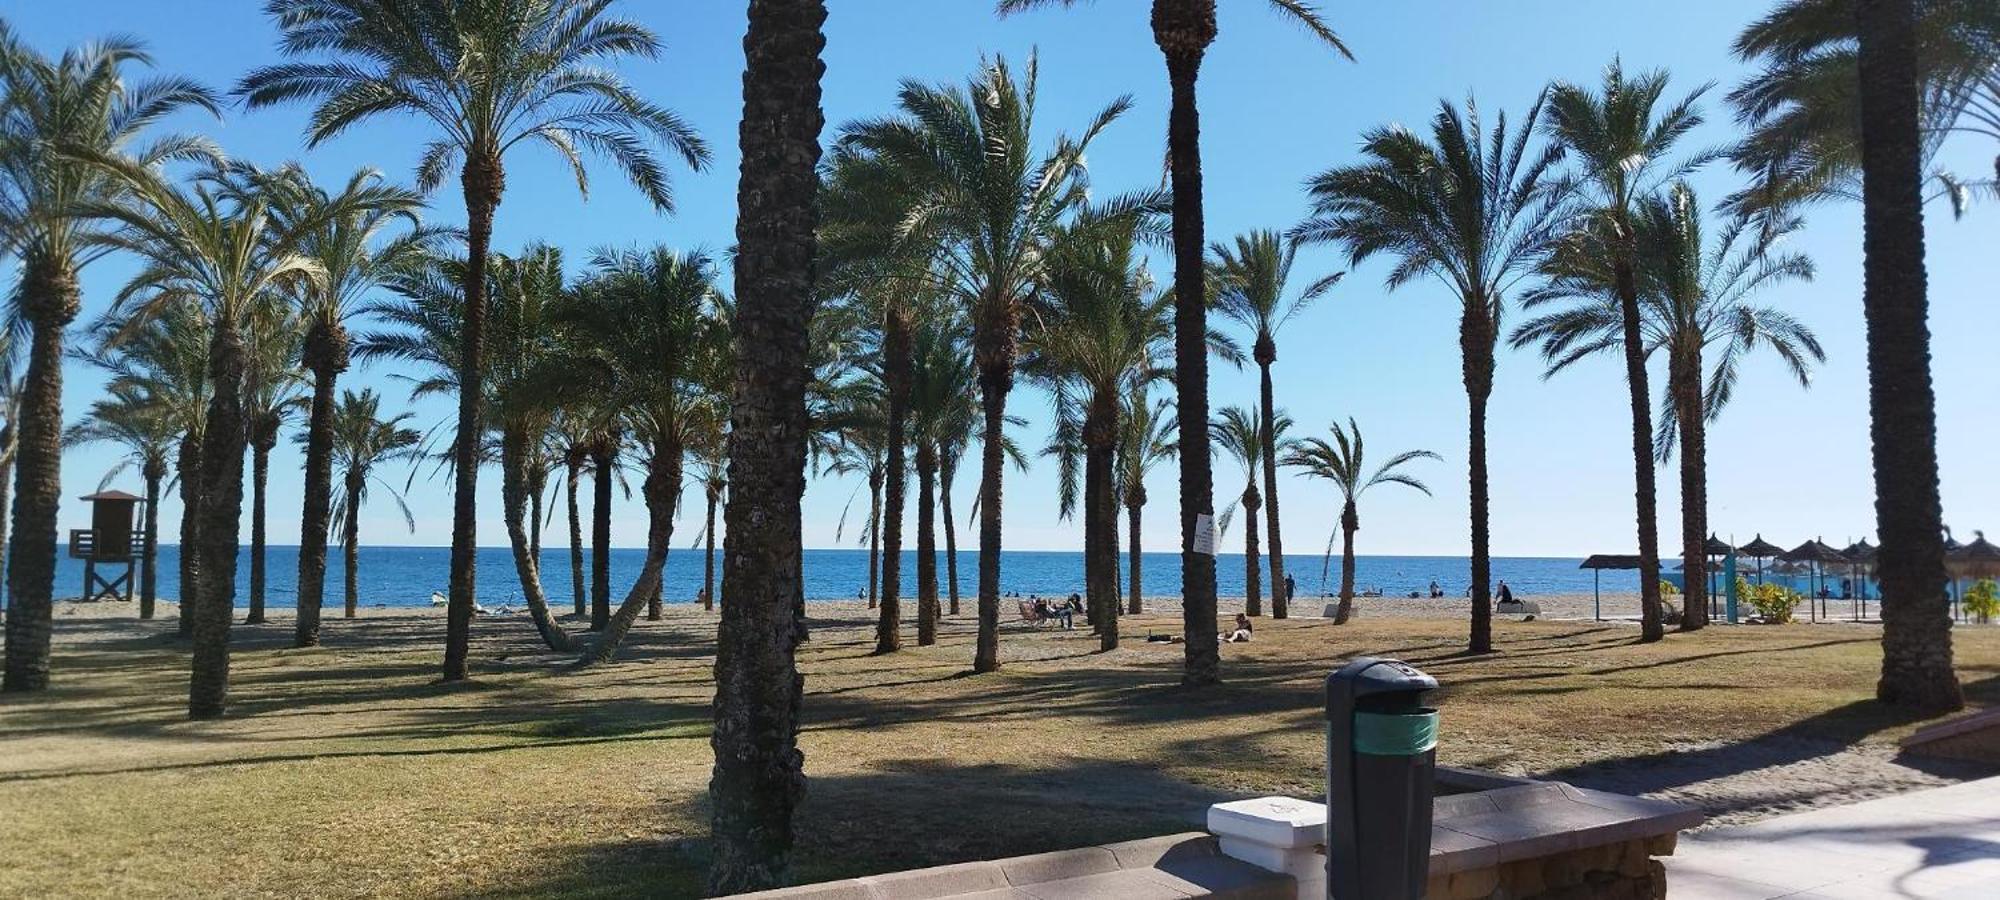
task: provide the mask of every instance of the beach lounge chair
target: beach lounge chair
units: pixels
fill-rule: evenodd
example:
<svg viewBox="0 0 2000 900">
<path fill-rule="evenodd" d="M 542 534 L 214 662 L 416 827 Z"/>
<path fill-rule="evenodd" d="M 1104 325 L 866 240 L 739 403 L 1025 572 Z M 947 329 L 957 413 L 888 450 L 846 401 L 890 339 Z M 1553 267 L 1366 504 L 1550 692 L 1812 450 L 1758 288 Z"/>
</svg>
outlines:
<svg viewBox="0 0 2000 900">
<path fill-rule="evenodd" d="M 1037 628 L 1055 622 L 1054 616 L 1043 616 L 1038 614 L 1032 603 L 1025 601 L 1017 601 L 1017 605 L 1020 621 Z"/>
</svg>

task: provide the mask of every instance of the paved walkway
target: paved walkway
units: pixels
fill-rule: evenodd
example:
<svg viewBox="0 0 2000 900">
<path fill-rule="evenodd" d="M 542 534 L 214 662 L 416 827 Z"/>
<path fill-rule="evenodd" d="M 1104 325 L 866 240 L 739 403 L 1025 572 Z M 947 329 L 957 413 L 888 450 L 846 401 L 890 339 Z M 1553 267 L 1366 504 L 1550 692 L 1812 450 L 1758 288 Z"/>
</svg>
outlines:
<svg viewBox="0 0 2000 900">
<path fill-rule="evenodd" d="M 1676 854 L 1666 860 L 1670 895 L 1675 900 L 1832 900 L 1836 898 L 1920 898 L 1924 900 L 1993 900 L 2000 897 L 2000 776 L 1844 806 L 1785 816 L 1683 838 Z"/>
</svg>

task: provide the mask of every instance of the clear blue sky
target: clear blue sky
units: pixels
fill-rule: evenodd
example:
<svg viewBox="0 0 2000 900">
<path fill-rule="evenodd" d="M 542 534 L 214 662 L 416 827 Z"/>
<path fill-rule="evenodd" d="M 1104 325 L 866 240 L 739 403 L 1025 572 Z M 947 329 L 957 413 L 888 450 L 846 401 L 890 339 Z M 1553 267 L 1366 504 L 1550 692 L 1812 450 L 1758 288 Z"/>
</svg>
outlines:
<svg viewBox="0 0 2000 900">
<path fill-rule="evenodd" d="M 1749 0 L 1694 0 L 1668 9 L 1634 0 L 1321 4 L 1358 59 L 1340 62 L 1254 0 L 1223 0 L 1220 37 L 1202 72 L 1208 230 L 1212 239 L 1259 227 L 1287 228 L 1303 214 L 1302 179 L 1354 158 L 1359 133 L 1380 123 L 1424 123 L 1440 98 L 1476 93 L 1484 109 L 1521 111 L 1548 79 L 1592 80 L 1615 54 L 1633 68 L 1669 67 L 1677 92 L 1714 80 L 1703 144 L 1733 136 L 1720 95 L 1744 75 L 1726 45 L 1763 4 Z M 1043 130 L 1073 130 L 1109 98 L 1130 92 L 1137 107 L 1106 133 L 1089 160 L 1100 191 L 1145 187 L 1160 179 L 1167 108 L 1164 72 L 1139 0 L 995 20 L 987 0 L 838 0 L 829 21 L 824 103 L 830 126 L 887 110 L 899 78 L 960 81 L 986 53 L 1018 59 L 1039 47 Z M 1872 533 L 1857 208 L 1837 203 L 1817 209 L 1798 245 L 1818 262 L 1819 279 L 1767 295 L 1817 328 L 1831 358 L 1804 392 L 1766 360 L 1749 367 L 1734 403 L 1710 436 L 1712 525 L 1742 541 L 1757 532 L 1786 545 L 1817 535 L 1837 544 Z M 1425 446 L 1446 458 L 1422 470 L 1436 497 L 1388 488 L 1364 502 L 1361 553 L 1465 554 L 1465 403 L 1458 375 L 1454 302 L 1441 286 L 1419 282 L 1390 295 L 1372 262 L 1281 334 L 1277 400 L 1306 428 L 1353 415 L 1379 452 Z M 719 0 L 626 0 L 618 10 L 655 28 L 668 45 L 664 58 L 624 69 L 645 95 L 684 114 L 716 149 L 715 165 L 705 173 L 674 171 L 680 212 L 661 218 L 602 165 L 587 204 L 555 160 L 532 149 L 512 157 L 494 245 L 503 251 L 542 239 L 567 249 L 575 266 L 592 246 L 643 241 L 718 248 L 732 241 L 744 3 Z M 1545 383 L 1535 358 L 1503 351 L 1490 422 L 1494 549 L 1498 555 L 1578 555 L 1633 547 L 1628 423 L 1619 364 L 1596 360 Z M 2000 208 L 1989 204 L 1960 223 L 1934 209 L 1928 244 L 1945 518 L 1962 532 L 2000 521 L 2000 487 L 1991 450 L 2000 439 L 1992 249 L 2000 235 Z M 250 67 L 274 61 L 275 30 L 252 0 L 10 2 L 4 13 L 29 42 L 48 53 L 113 30 L 143 37 L 162 69 L 226 88 Z M 300 141 L 303 109 L 284 109 L 179 123 L 211 132 L 232 155 L 268 165 L 298 158 L 328 182 L 368 165 L 407 180 L 425 133 L 415 121 L 380 121 L 308 154 Z M 1052 464 L 1008 476 L 1005 539 L 1011 549 L 1063 549 L 1080 545 L 1079 525 L 1056 520 Z M 448 544 L 448 485 L 421 477 L 410 498 L 419 523 L 413 536 L 384 499 L 364 515 L 367 543 Z M 1282 483 L 1287 548 L 1317 553 L 1337 510 L 1326 487 L 1287 476 Z M 274 543 L 296 542 L 302 463 L 287 440 L 273 461 L 270 526 Z M 834 546 L 836 522 L 856 483 L 823 478 L 807 491 L 807 546 Z M 1177 533 L 1172 471 L 1156 474 L 1145 528 L 1157 551 L 1170 549 Z M 93 490 L 115 454 L 103 448 L 70 452 L 63 467 L 66 499 Z M 86 272 L 85 321 L 101 312 L 131 267 L 113 258 Z M 1211 386 L 1214 405 L 1253 402 L 1255 377 L 1222 369 Z M 496 473 L 482 478 L 481 543 L 502 545 Z M 613 537 L 621 547 L 642 544 L 644 517 L 637 498 L 620 501 Z M 64 399 L 72 416 L 99 393 L 101 378 L 72 365 Z M 1675 547 L 1678 499 L 1671 469 L 1661 475 L 1662 543 Z M 1035 445 L 1045 436 L 1047 396 L 1024 388 L 1010 405 L 1031 418 Z M 380 366 L 355 370 L 346 384 L 375 386 L 400 401 L 405 390 Z M 1965 172 L 1990 166 L 1992 147 L 1956 145 L 1947 154 Z M 1717 166 L 1697 180 L 1709 200 L 1735 186 L 1734 173 Z M 1300 282 L 1341 265 L 1324 250 L 1301 259 Z M 463 221 L 455 191 L 436 197 L 435 221 Z M 1240 490 L 1242 473 L 1218 460 L 1218 494 Z M 414 407 L 426 426 L 449 414 L 445 402 Z M 66 502 L 62 527 L 82 524 L 81 504 Z M 174 535 L 179 504 L 165 503 L 162 530 Z M 961 477 L 958 509 L 969 509 L 974 479 Z M 699 523 L 684 515 L 677 543 L 691 539 Z"/>
</svg>

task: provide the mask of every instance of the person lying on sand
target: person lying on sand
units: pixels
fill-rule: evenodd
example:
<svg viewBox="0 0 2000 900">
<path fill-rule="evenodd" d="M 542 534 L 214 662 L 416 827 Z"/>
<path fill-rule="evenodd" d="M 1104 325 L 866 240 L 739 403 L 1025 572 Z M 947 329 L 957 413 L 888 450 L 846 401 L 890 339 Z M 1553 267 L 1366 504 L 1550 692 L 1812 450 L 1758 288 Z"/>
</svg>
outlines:
<svg viewBox="0 0 2000 900">
<path fill-rule="evenodd" d="M 1251 621 L 1245 613 L 1237 613 L 1234 630 L 1218 637 L 1219 643 L 1247 642 L 1251 639 L 1253 627 Z"/>
</svg>

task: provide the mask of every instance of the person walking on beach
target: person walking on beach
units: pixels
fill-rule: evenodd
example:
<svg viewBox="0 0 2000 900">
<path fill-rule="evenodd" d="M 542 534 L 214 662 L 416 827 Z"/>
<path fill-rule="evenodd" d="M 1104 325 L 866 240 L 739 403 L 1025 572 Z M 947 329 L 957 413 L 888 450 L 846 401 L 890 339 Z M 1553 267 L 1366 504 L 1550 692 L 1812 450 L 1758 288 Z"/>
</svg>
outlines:
<svg viewBox="0 0 2000 900">
<path fill-rule="evenodd" d="M 1295 599 L 1296 589 L 1296 582 L 1294 577 L 1288 572 L 1284 582 L 1285 595 L 1288 604 Z"/>
</svg>

